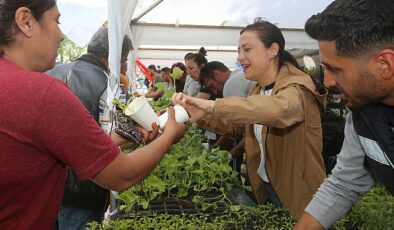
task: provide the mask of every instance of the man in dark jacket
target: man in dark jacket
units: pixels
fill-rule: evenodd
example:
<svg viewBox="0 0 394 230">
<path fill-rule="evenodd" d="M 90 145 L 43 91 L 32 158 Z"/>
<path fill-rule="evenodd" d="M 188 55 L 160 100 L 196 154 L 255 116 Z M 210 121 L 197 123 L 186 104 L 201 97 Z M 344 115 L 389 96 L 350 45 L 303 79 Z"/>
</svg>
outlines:
<svg viewBox="0 0 394 230">
<path fill-rule="evenodd" d="M 100 124 L 100 114 L 104 108 L 102 105 L 104 100 L 103 95 L 107 87 L 108 61 L 109 48 L 108 41 L 108 28 L 100 28 L 94 35 L 88 45 L 87 54 L 83 55 L 77 60 L 71 63 L 58 65 L 46 73 L 64 81 L 81 101 L 92 115 L 96 121 Z M 68 171 L 63 201 L 57 220 L 59 229 L 85 229 L 87 223 L 93 221 L 101 222 L 108 203 L 109 195 L 109 191 L 90 181 L 79 181 L 73 171 L 70 168 Z M 121 65 L 125 67 L 128 54 L 132 48 L 132 44 L 127 34 L 123 41 L 121 56 Z"/>
<path fill-rule="evenodd" d="M 394 194 L 394 13 L 394 5 L 391 0 L 336 0 L 327 7 L 322 13 L 312 16 L 305 25 L 305 29 L 308 34 L 319 42 L 320 58 L 325 70 L 325 85 L 329 87 L 337 87 L 341 92 L 341 97 L 352 112 L 348 114 L 345 126 L 345 137 L 341 151 L 338 156 L 336 166 L 332 171 L 332 175 L 323 182 L 296 225 L 296 229 L 318 229 L 329 228 L 335 221 L 344 216 L 361 194 L 367 192 L 377 182 L 383 184 L 393 196 Z"/>
</svg>

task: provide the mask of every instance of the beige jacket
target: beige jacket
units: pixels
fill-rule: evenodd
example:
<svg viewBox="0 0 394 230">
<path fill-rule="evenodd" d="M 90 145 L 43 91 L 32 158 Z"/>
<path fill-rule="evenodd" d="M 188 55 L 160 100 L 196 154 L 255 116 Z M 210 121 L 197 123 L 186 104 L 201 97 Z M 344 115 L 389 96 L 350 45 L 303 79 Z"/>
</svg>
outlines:
<svg viewBox="0 0 394 230">
<path fill-rule="evenodd" d="M 319 95 L 310 77 L 290 64 L 285 64 L 280 70 L 274 87 L 271 96 L 260 95 L 260 86 L 256 84 L 247 98 L 231 97 L 216 100 L 214 114 L 205 116 L 200 122 L 204 126 L 222 135 L 238 133 L 244 127 L 245 135 L 245 147 L 247 159 L 247 170 L 255 197 L 259 203 L 263 203 L 268 197 L 261 179 L 257 172 L 260 162 L 260 148 L 253 131 L 253 124 L 264 124 L 262 135 L 265 146 L 266 169 L 269 180 L 285 208 L 289 209 L 294 215 L 299 216 L 312 198 L 312 196 L 323 181 L 326 175 L 322 155 L 322 130 L 320 114 L 320 110 L 324 110 L 327 95 Z"/>
</svg>

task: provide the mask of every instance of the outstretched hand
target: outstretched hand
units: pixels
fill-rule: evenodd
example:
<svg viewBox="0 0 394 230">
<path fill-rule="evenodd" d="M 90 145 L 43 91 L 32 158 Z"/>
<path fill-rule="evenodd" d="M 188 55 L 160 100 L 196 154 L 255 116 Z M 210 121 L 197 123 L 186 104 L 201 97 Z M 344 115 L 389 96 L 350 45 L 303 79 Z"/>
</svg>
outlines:
<svg viewBox="0 0 394 230">
<path fill-rule="evenodd" d="M 215 102 L 211 100 L 206 100 L 198 98 L 188 96 L 188 95 L 181 93 L 175 93 L 171 99 L 174 104 L 180 104 L 186 109 L 190 116 L 189 122 L 192 123 L 197 121 L 203 117 L 206 113 L 211 112 L 212 112 L 213 108 Z"/>
<path fill-rule="evenodd" d="M 171 136 L 174 141 L 172 142 L 174 143 L 178 141 L 178 140 L 182 138 L 186 130 L 186 126 L 184 124 L 176 122 L 175 117 L 175 111 L 173 107 L 172 106 L 168 108 L 168 118 L 166 123 L 163 128 L 163 135 L 167 134 Z"/>
</svg>

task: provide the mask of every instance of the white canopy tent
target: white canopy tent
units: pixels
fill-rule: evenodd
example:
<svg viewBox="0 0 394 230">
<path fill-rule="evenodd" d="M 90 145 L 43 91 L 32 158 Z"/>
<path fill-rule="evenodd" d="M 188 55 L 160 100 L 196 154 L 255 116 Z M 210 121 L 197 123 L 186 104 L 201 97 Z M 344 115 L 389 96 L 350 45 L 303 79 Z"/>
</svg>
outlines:
<svg viewBox="0 0 394 230">
<path fill-rule="evenodd" d="M 308 37 L 303 30 L 306 19 L 325 8 L 333 0 L 278 0 L 274 1 L 264 0 L 196 0 L 192 1 L 168 0 L 131 0 L 127 1 L 119 0 L 86 0 L 82 1 L 70 0 L 57 0 L 62 16 L 62 29 L 71 39 L 81 45 L 85 45 L 96 30 L 108 19 L 109 23 L 116 17 L 114 25 L 118 26 L 122 23 L 122 29 L 109 28 L 112 30 L 118 30 L 123 33 L 127 32 L 125 25 L 131 23 L 132 37 L 135 50 L 135 58 L 139 59 L 146 65 L 153 64 L 164 66 L 170 65 L 176 61 L 181 61 L 187 52 L 195 52 L 203 45 L 208 51 L 208 60 L 218 60 L 233 68 L 237 54 L 237 43 L 240 29 L 253 22 L 255 18 L 260 17 L 276 24 L 281 28 L 285 37 L 287 49 L 317 49 L 317 43 Z M 104 13 L 108 8 L 108 14 Z M 120 33 L 114 36 L 120 36 Z"/>
<path fill-rule="evenodd" d="M 317 43 L 308 37 L 303 30 L 306 19 L 325 8 L 333 0 L 278 0 L 274 1 L 264 0 L 198 0 L 190 1 L 168 0 L 58 0 L 58 4 L 61 14 L 62 30 L 69 38 L 78 44 L 83 46 L 87 44 L 90 38 L 104 22 L 108 19 L 109 37 L 109 66 L 111 73 L 109 82 L 107 103 L 110 104 L 117 88 L 117 76 L 119 76 L 121 46 L 125 33 L 131 36 L 135 50 L 130 59 L 133 64 L 135 59 L 140 59 L 145 65 L 154 64 L 164 66 L 168 66 L 177 61 L 182 61 L 185 54 L 189 52 L 195 52 L 203 45 L 208 52 L 208 60 L 214 60 L 221 61 L 231 68 L 235 66 L 237 54 L 237 42 L 240 30 L 245 26 L 253 22 L 255 18 L 260 17 L 277 25 L 282 31 L 285 37 L 287 49 L 297 49 L 298 52 L 317 48 Z"/>
</svg>

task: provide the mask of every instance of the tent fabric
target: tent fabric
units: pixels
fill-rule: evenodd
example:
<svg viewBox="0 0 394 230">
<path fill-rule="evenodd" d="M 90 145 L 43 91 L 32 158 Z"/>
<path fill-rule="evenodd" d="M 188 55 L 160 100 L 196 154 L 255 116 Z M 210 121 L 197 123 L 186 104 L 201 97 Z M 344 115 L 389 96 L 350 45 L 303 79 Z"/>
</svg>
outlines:
<svg viewBox="0 0 394 230">
<path fill-rule="evenodd" d="M 326 7 L 333 0 L 279 0 L 275 1 L 263 0 L 218 0 L 214 1 L 208 0 L 188 1 L 166 0 L 58 0 L 58 5 L 62 14 L 61 25 L 63 32 L 80 46 L 85 46 L 93 34 L 108 18 L 110 42 L 110 51 L 109 64 L 112 73 L 117 76 L 119 72 L 119 60 L 121 40 L 126 32 L 131 38 L 135 49 L 129 56 L 129 76 L 133 76 L 135 60 L 140 60 L 144 65 L 155 64 L 161 66 L 168 66 L 177 61 L 182 61 L 184 54 L 191 52 L 196 52 L 203 45 L 208 51 L 208 60 L 220 60 L 231 68 L 236 67 L 237 45 L 240 30 L 258 17 L 268 20 L 276 24 L 281 28 L 286 40 L 286 49 L 313 50 L 317 49 L 317 43 L 306 35 L 303 29 L 306 19 Z M 131 22 L 131 31 L 129 26 L 131 20 L 136 18 L 140 20 Z M 111 81 L 112 87 L 115 82 Z"/>
<path fill-rule="evenodd" d="M 275 1 L 263 0 L 217 0 L 213 1 L 209 0 L 188 1 L 170 0 L 163 0 L 137 22 L 153 24 L 151 23 L 169 24 L 178 26 L 187 25 L 204 25 L 217 26 L 220 33 L 222 27 L 234 26 L 239 27 L 243 27 L 252 22 L 255 18 L 260 17 L 275 23 L 281 28 L 303 29 L 306 19 L 325 8 L 333 0 L 279 0 Z M 92 35 L 107 18 L 107 0 L 58 0 L 57 3 L 62 15 L 61 20 L 63 32 L 79 45 L 86 45 Z M 128 12 L 134 18 L 138 17 L 142 12 L 159 0 L 138 0 L 134 13 Z M 178 44 L 180 39 L 174 38 L 172 44 Z M 112 0 L 110 4 L 116 4 L 121 0 Z M 117 14 L 123 12 L 118 9 Z"/>
</svg>

